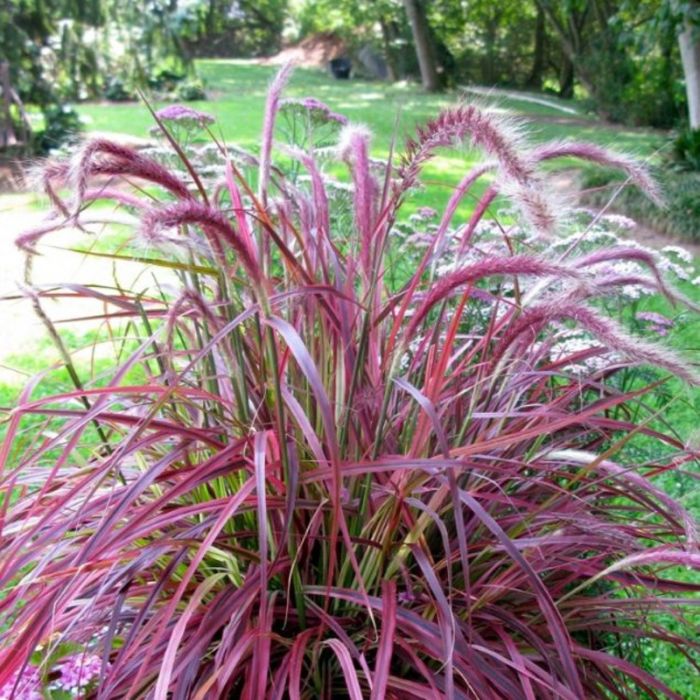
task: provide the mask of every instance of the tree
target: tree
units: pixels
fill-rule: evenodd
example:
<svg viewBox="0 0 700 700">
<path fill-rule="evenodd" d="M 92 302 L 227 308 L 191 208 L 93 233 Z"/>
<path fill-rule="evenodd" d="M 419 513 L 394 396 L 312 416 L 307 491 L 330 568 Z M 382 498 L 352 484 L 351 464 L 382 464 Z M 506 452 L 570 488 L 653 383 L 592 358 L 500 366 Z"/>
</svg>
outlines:
<svg viewBox="0 0 700 700">
<path fill-rule="evenodd" d="M 255 56 L 272 54 L 279 48 L 285 21 L 288 16 L 288 0 L 188 0 L 181 10 L 181 14 L 190 14 L 196 21 L 188 21 L 187 31 L 184 37 L 185 42 L 198 54 L 207 55 Z M 325 6 L 322 2 L 320 12 L 324 14 Z"/>
<path fill-rule="evenodd" d="M 546 39 L 546 19 L 541 7 L 537 6 L 537 11 L 535 29 L 535 37 L 532 67 L 527 82 L 528 87 L 538 90 L 542 89 L 545 67 Z"/>
<path fill-rule="evenodd" d="M 438 54 L 438 61 L 447 77 L 458 84 L 474 82 L 490 85 L 526 86 L 535 71 L 535 81 L 544 79 L 544 73 L 549 67 L 547 60 L 547 26 L 543 22 L 541 27 L 545 35 L 539 37 L 542 41 L 538 43 L 538 27 L 537 12 L 534 3 L 520 0 L 499 0 L 498 4 L 490 0 L 471 0 L 467 3 L 450 0 L 431 0 L 428 25 L 434 29 L 437 39 L 445 45 L 453 59 L 449 65 Z M 538 53 L 541 63 L 536 66 Z"/>
<path fill-rule="evenodd" d="M 688 114 L 691 129 L 700 129 L 700 2 L 696 0 L 690 0 L 682 4 L 683 17 L 678 37 L 682 61 L 688 105 Z"/>
<path fill-rule="evenodd" d="M 591 105 L 602 115 L 614 121 L 668 128 L 677 123 L 686 106 L 681 79 L 684 73 L 678 44 L 683 44 L 689 103 L 700 103 L 700 50 L 698 46 L 699 0 L 498 0 L 343 0 L 308 0 L 294 9 L 303 36 L 328 29 L 342 36 L 351 51 L 367 44 L 384 53 L 393 79 L 418 74 L 427 90 L 435 90 L 439 85 L 472 83 L 541 89 L 559 81 L 560 96 L 573 97 L 575 86 L 582 86 Z M 692 122 L 700 120 L 700 106 L 696 106 Z"/>
<path fill-rule="evenodd" d="M 421 75 L 422 84 L 425 90 L 432 92 L 439 90 L 440 83 L 434 51 L 431 39 L 430 30 L 424 8 L 419 0 L 404 0 L 404 5 L 411 28 Z"/>
<path fill-rule="evenodd" d="M 0 98 L 2 102 L 2 114 L 0 118 L 0 149 L 20 146 L 24 148 L 36 145 L 30 142 L 29 124 L 23 109 L 23 103 L 30 103 L 38 107 L 45 117 L 59 100 L 55 85 L 48 81 L 42 66 L 41 53 L 55 30 L 56 5 L 50 2 L 28 4 L 19 0 L 10 0 L 0 4 Z"/>
<path fill-rule="evenodd" d="M 2 106 L 0 117 L 0 149 L 21 145 L 27 143 L 30 130 L 29 123 L 19 97 L 12 87 L 10 79 L 10 65 L 5 61 L 0 61 L 0 95 Z"/>
<path fill-rule="evenodd" d="M 535 0 L 538 8 L 544 15 L 552 28 L 559 41 L 562 51 L 569 65 L 564 67 L 565 71 L 569 66 L 576 70 L 577 77 L 591 94 L 596 94 L 596 84 L 593 76 L 589 74 L 584 61 L 587 34 L 585 29 L 590 17 L 592 3 L 587 0 L 581 0 L 577 2 L 555 3 L 550 0 Z"/>
</svg>

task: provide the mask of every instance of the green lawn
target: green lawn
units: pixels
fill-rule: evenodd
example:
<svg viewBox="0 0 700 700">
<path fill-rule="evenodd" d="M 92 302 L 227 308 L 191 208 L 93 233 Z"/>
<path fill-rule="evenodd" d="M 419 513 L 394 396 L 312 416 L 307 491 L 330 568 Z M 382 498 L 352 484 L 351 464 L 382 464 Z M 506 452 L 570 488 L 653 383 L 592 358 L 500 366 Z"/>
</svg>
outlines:
<svg viewBox="0 0 700 700">
<path fill-rule="evenodd" d="M 285 92 L 288 97 L 314 96 L 357 123 L 367 124 L 374 134 L 374 152 L 379 157 L 386 157 L 393 140 L 400 146 L 414 131 L 416 126 L 436 116 L 442 108 L 460 101 L 464 94 L 459 90 L 438 95 L 425 94 L 410 83 L 391 84 L 358 80 L 334 80 L 323 71 L 299 68 L 295 71 Z M 200 60 L 197 65 L 199 73 L 206 83 L 211 99 L 205 102 L 188 103 L 217 117 L 216 128 L 227 141 L 255 150 L 259 141 L 266 90 L 278 68 L 232 60 Z M 534 142 L 571 138 L 588 140 L 635 154 L 642 158 L 650 158 L 663 143 L 661 135 L 652 131 L 623 128 L 603 128 L 586 113 L 571 118 L 554 108 L 520 99 L 497 97 L 490 98 L 465 95 L 464 99 L 490 105 L 498 112 L 508 112 L 527 119 L 526 135 Z M 137 103 L 89 103 L 78 105 L 78 111 L 85 120 L 87 131 L 116 132 L 146 138 L 154 122 L 147 110 Z M 411 199 L 415 207 L 430 205 L 439 208 L 448 198 L 452 188 L 475 159 L 474 154 L 450 152 L 431 162 L 425 170 L 424 179 L 431 190 Z M 555 104 L 558 98 L 548 97 Z"/>
<path fill-rule="evenodd" d="M 460 100 L 460 90 L 438 95 L 423 94 L 415 85 L 401 83 L 396 85 L 358 80 L 334 80 L 322 71 L 298 68 L 284 94 L 295 97 L 313 95 L 353 121 L 367 124 L 375 134 L 378 154 L 386 154 L 395 133 L 400 138 L 411 133 L 414 126 L 436 115 L 439 109 Z M 216 117 L 223 136 L 246 147 L 253 147 L 258 143 L 266 89 L 277 69 L 230 60 L 200 60 L 197 65 L 200 74 L 206 83 L 211 99 L 205 102 L 190 103 L 193 107 L 207 111 Z M 467 99 L 492 104 L 499 109 L 508 110 L 534 120 L 544 118 L 551 121 L 540 121 L 532 132 L 533 139 L 541 140 L 574 136 L 636 152 L 643 156 L 649 155 L 660 145 L 661 139 L 658 133 L 631 129 L 601 129 L 599 124 L 584 113 L 571 119 L 557 109 L 519 99 L 474 97 L 467 95 Z M 153 123 L 147 111 L 135 103 L 115 104 L 94 103 L 78 105 L 78 112 L 88 120 L 87 129 L 116 132 L 146 137 Z M 556 97 L 546 98 L 556 103 Z M 567 121 L 576 122 L 573 127 Z"/>
<path fill-rule="evenodd" d="M 288 96 L 315 96 L 354 121 L 367 124 L 375 134 L 375 151 L 378 156 L 386 156 L 394 135 L 400 143 L 417 125 L 436 115 L 440 109 L 459 100 L 461 93 L 455 92 L 437 96 L 424 94 L 411 85 L 393 85 L 355 80 L 335 82 L 323 72 L 299 69 L 295 73 L 286 92 Z M 217 117 L 216 127 L 226 140 L 252 150 L 257 147 L 267 86 L 277 69 L 233 61 L 203 60 L 198 63 L 199 72 L 206 82 L 211 96 L 210 101 L 190 104 Z M 554 108 L 519 99 L 498 97 L 493 100 L 494 108 L 519 114 L 529 122 L 528 136 L 536 142 L 557 138 L 572 138 L 590 140 L 651 159 L 664 142 L 661 134 L 648 131 L 604 127 L 586 114 L 570 118 Z M 146 138 L 153 123 L 147 110 L 138 103 L 116 104 L 94 103 L 78 105 L 78 109 L 89 131 L 115 132 Z M 468 153 L 460 154 L 453 151 L 445 154 L 424 172 L 427 186 L 415 200 L 414 206 L 430 205 L 439 209 L 475 157 Z M 663 416 L 665 424 L 685 441 L 695 435 L 700 425 L 700 392 L 688 390 L 672 379 L 667 388 L 672 399 Z M 685 697 L 700 696 L 700 684 L 681 670 L 681 660 L 655 648 L 645 652 L 650 671 L 669 682 Z M 685 313 L 670 336 L 671 345 L 696 356 L 700 349 L 700 321 Z M 53 351 L 43 346 L 4 361 L 28 374 L 58 359 Z M 673 476 L 663 479 L 664 488 L 683 499 L 696 514 L 700 514 L 700 499 L 690 480 Z M 17 381 L 0 382 L 0 403 L 10 406 L 17 394 L 24 375 L 18 374 Z M 655 298 L 643 302 L 639 309 L 676 313 L 662 300 Z M 66 342 L 73 350 L 96 339 L 93 334 L 83 337 L 65 333 Z M 59 370 L 50 376 L 50 389 L 68 386 L 65 371 Z M 683 291 L 700 303 L 698 287 L 686 284 Z M 479 103 L 488 102 L 487 98 L 479 97 Z"/>
</svg>

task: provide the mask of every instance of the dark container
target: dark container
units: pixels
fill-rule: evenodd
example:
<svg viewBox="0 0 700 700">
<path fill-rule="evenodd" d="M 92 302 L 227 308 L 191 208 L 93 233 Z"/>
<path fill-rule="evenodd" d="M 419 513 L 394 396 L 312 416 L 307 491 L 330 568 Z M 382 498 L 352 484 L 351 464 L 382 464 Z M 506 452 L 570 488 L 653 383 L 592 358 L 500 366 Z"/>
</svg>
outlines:
<svg viewBox="0 0 700 700">
<path fill-rule="evenodd" d="M 329 68 L 334 78 L 339 79 L 349 79 L 352 66 L 351 59 L 344 57 L 331 59 L 329 62 Z"/>
</svg>

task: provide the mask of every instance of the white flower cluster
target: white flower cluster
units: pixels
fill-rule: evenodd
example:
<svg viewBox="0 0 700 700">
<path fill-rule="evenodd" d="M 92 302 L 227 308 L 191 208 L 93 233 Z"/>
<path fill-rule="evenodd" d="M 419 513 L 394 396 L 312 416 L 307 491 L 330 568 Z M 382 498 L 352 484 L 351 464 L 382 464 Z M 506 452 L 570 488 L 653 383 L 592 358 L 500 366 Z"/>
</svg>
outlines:
<svg viewBox="0 0 700 700">
<path fill-rule="evenodd" d="M 194 170 L 206 186 L 212 188 L 224 179 L 226 170 L 220 147 L 217 143 L 207 143 L 203 145 L 188 145 L 183 148 Z M 169 168 L 190 186 L 194 186 L 191 175 L 179 156 L 175 153 L 170 145 L 160 139 L 156 144 L 142 149 L 141 153 L 146 156 Z M 253 155 L 241 148 L 234 146 L 228 146 L 225 151 L 237 168 L 241 169 L 255 165 L 257 161 Z"/>
<path fill-rule="evenodd" d="M 667 256 L 674 256 L 678 258 L 682 263 L 689 264 L 693 264 L 693 257 L 691 253 L 687 250 L 679 246 L 673 245 L 670 245 L 663 247 L 661 252 L 667 254 Z"/>
<path fill-rule="evenodd" d="M 676 245 L 669 245 L 659 250 L 644 245 L 629 237 L 629 233 L 636 225 L 630 218 L 614 214 L 609 214 L 596 218 L 595 213 L 582 209 L 573 211 L 567 223 L 569 234 L 549 244 L 544 251 L 545 255 L 560 255 L 571 247 L 578 253 L 591 253 L 604 248 L 615 246 L 633 248 L 650 256 L 654 261 L 659 270 L 673 281 L 689 282 L 700 287 L 700 278 L 697 274 L 693 256 L 688 250 Z M 597 278 L 601 275 L 620 277 L 649 277 L 649 268 L 642 263 L 632 260 L 620 260 L 591 266 L 589 271 L 592 278 Z M 630 284 L 617 288 L 622 300 L 633 301 L 655 293 L 653 289 L 640 284 Z M 585 226 L 581 234 L 581 224 Z M 593 217 L 592 221 L 584 221 Z"/>
<path fill-rule="evenodd" d="M 610 366 L 612 360 L 618 356 L 602 346 L 588 332 L 577 329 L 568 328 L 560 324 L 554 324 L 554 335 L 545 341 L 539 342 L 533 345 L 533 350 L 536 356 L 543 352 L 543 358 L 551 362 L 559 362 L 593 349 L 595 354 L 568 363 L 563 366 L 564 370 L 579 376 L 587 376 Z"/>
<path fill-rule="evenodd" d="M 623 215 L 611 213 L 607 213 L 601 219 L 604 224 L 613 227 L 623 230 L 631 230 L 637 227 L 636 222 L 632 219 Z"/>
</svg>

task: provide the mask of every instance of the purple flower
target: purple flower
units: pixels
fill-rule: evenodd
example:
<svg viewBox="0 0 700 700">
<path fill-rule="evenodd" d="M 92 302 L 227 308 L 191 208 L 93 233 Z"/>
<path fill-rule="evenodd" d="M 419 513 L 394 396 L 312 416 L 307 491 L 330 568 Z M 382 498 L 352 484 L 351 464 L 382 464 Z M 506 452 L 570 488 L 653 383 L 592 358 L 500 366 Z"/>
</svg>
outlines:
<svg viewBox="0 0 700 700">
<path fill-rule="evenodd" d="M 400 592 L 397 597 L 398 602 L 402 604 L 408 604 L 413 602 L 416 600 L 416 596 L 410 591 L 406 591 L 404 592 Z"/>
<path fill-rule="evenodd" d="M 40 676 L 38 670 L 33 667 L 27 666 L 21 673 L 15 672 L 11 677 L 0 689 L 0 700 L 43 700 L 43 696 L 40 691 Z"/>
<path fill-rule="evenodd" d="M 417 213 L 419 217 L 425 220 L 435 219 L 438 215 L 438 212 L 434 208 L 426 206 L 418 208 Z"/>
<path fill-rule="evenodd" d="M 304 97 L 306 98 L 296 99 L 291 98 L 283 100 L 282 105 L 291 104 L 297 104 L 309 110 L 315 109 L 321 111 L 328 111 L 329 109 L 327 105 L 321 101 L 313 97 Z"/>
<path fill-rule="evenodd" d="M 312 117 L 321 121 L 331 122 L 335 122 L 341 125 L 347 125 L 348 119 L 343 115 L 333 112 L 328 105 L 313 97 L 299 98 L 301 99 L 289 98 L 285 99 L 281 102 L 280 107 L 292 110 L 297 109 L 308 111 Z"/>
<path fill-rule="evenodd" d="M 65 659 L 56 669 L 61 674 L 54 682 L 55 686 L 59 689 L 66 691 L 78 691 L 90 685 L 93 681 L 99 677 L 102 666 L 102 661 L 96 654 L 76 654 Z"/>
<path fill-rule="evenodd" d="M 673 321 L 658 313 L 654 312 L 639 312 L 635 315 L 637 320 L 647 324 L 651 330 L 662 336 L 667 336 L 669 331 L 673 326 Z"/>
<path fill-rule="evenodd" d="M 203 127 L 214 122 L 215 118 L 211 115 L 180 104 L 172 104 L 157 111 L 156 115 L 160 120 L 174 122 L 188 127 L 197 126 Z"/>
</svg>

